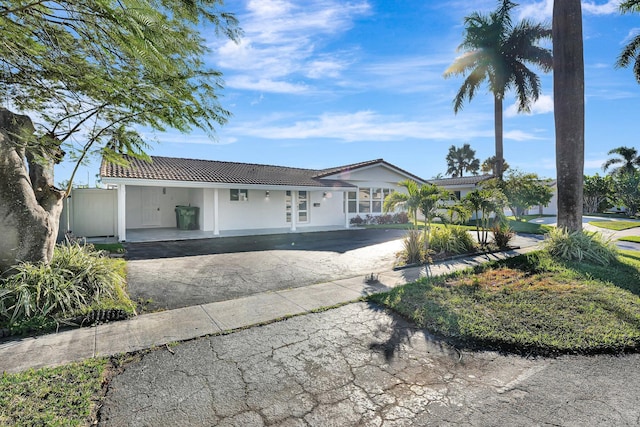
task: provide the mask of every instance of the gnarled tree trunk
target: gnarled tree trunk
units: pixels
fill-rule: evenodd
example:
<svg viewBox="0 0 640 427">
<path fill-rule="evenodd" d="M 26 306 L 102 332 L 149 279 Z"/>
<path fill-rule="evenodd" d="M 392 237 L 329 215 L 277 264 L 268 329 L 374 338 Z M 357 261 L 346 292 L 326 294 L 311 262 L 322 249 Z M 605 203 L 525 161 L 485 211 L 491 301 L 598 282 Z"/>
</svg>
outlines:
<svg viewBox="0 0 640 427">
<path fill-rule="evenodd" d="M 6 109 L 0 107 L 0 272 L 22 261 L 39 262 L 51 262 L 57 237 L 60 217 L 63 205 L 64 192 L 53 186 L 53 166 L 57 159 L 47 154 L 45 150 L 37 150 L 40 155 L 36 156 L 25 138 L 33 135 L 34 127 L 29 117 L 13 113 Z"/>
</svg>

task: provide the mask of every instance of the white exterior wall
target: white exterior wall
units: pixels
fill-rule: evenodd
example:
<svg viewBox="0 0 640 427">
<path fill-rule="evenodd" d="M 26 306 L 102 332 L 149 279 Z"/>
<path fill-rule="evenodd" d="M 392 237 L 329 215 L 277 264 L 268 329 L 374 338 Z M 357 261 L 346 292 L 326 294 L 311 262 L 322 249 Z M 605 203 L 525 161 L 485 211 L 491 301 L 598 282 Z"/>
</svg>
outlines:
<svg viewBox="0 0 640 427">
<path fill-rule="evenodd" d="M 174 228 L 178 225 L 176 224 L 175 205 L 190 205 L 192 198 L 192 192 L 202 191 L 203 190 L 172 187 L 148 187 L 132 186 L 128 185 L 126 192 L 126 229 L 147 228 Z M 142 220 L 142 193 L 146 188 L 153 189 L 159 192 L 160 224 L 155 226 L 143 225 Z M 196 204 L 191 205 L 196 207 Z"/>
<path fill-rule="evenodd" d="M 279 228 L 290 227 L 292 223 L 286 222 L 286 204 L 285 200 L 286 190 L 270 190 L 268 199 L 265 194 L 267 190 L 248 190 L 248 201 L 230 201 L 230 189 L 219 189 L 219 226 L 221 231 L 230 230 L 268 228 Z M 314 226 L 341 225 L 345 224 L 343 206 L 343 193 L 339 191 L 332 191 L 330 197 L 323 198 L 324 191 L 308 191 L 309 196 L 308 215 L 309 222 L 303 223 L 296 221 L 296 227 Z"/>
<path fill-rule="evenodd" d="M 117 192 L 114 190 L 82 188 L 84 189 L 73 189 L 70 198 L 64 200 L 63 210 L 61 214 L 59 226 L 58 239 L 63 239 L 66 231 L 70 230 L 75 236 L 82 237 L 115 236 L 117 233 Z"/>
</svg>

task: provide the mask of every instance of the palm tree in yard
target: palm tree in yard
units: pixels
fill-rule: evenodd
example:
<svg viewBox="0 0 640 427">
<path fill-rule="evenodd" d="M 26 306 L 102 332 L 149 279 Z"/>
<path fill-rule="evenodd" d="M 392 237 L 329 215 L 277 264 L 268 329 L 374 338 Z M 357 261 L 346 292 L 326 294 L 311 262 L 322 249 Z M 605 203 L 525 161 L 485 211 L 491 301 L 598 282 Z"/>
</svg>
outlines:
<svg viewBox="0 0 640 427">
<path fill-rule="evenodd" d="M 417 212 L 419 211 L 423 215 L 425 220 L 424 237 L 425 248 L 428 248 L 431 226 L 432 223 L 435 218 L 440 218 L 444 221 L 445 209 L 448 207 L 443 203 L 451 197 L 449 192 L 434 184 L 428 183 L 421 185 L 411 180 L 406 180 L 398 183 L 407 189 L 407 193 L 402 193 L 394 191 L 385 198 L 383 208 L 386 213 L 398 207 L 403 207 L 407 209 L 414 222 L 414 226 L 417 227 Z"/>
<path fill-rule="evenodd" d="M 571 231 L 582 231 L 582 223 L 584 168 L 584 69 L 581 0 L 555 0 L 553 6 L 553 18 L 552 29 L 554 42 L 553 47 L 554 113 L 556 136 L 556 159 L 558 198 L 558 227 Z"/>
<path fill-rule="evenodd" d="M 385 214 L 399 207 L 406 209 L 408 211 L 409 217 L 414 221 L 414 227 L 417 227 L 417 213 L 419 202 L 419 191 L 420 187 L 414 180 L 405 180 L 397 183 L 408 191 L 403 193 L 396 191 L 391 192 L 385 199 L 383 205 L 383 210 Z"/>
<path fill-rule="evenodd" d="M 475 12 L 465 18 L 464 38 L 458 49 L 466 52 L 454 61 L 444 73 L 445 78 L 457 75 L 467 76 L 454 99 L 454 109 L 456 113 L 461 110 L 465 100 L 470 101 L 476 94 L 480 85 L 486 81 L 494 98 L 496 174 L 501 179 L 503 170 L 503 102 L 506 92 L 511 89 L 515 90 L 519 112 L 530 112 L 530 105 L 538 99 L 541 90 L 539 77 L 526 64 L 533 64 L 546 73 L 552 69 L 552 50 L 537 45 L 539 41 L 551 38 L 551 29 L 544 25 L 525 20 L 514 26 L 509 13 L 517 5 L 509 0 L 501 0 L 497 10 L 487 15 Z"/>
<path fill-rule="evenodd" d="M 448 168 L 446 173 L 454 177 L 462 177 L 465 172 L 469 172 L 477 176 L 480 165 L 479 161 L 475 156 L 475 150 L 471 149 L 470 144 L 465 144 L 461 147 L 450 146 L 446 159 Z"/>
<path fill-rule="evenodd" d="M 622 172 L 632 172 L 636 171 L 638 166 L 640 166 L 640 156 L 636 148 L 623 146 L 612 149 L 608 153 L 608 155 L 618 155 L 619 157 L 610 158 L 604 163 L 602 167 L 605 172 L 611 167 L 615 165 L 620 165 L 612 170 L 610 174 L 614 174 Z"/>
<path fill-rule="evenodd" d="M 628 66 L 633 62 L 634 66 L 633 67 L 635 77 L 638 83 L 640 83 L 640 34 L 636 34 L 631 40 L 623 49 L 616 62 L 616 66 L 619 67 L 624 68 Z M 619 6 L 619 8 L 622 13 L 633 12 L 640 12 L 640 0 L 625 0 Z"/>
</svg>

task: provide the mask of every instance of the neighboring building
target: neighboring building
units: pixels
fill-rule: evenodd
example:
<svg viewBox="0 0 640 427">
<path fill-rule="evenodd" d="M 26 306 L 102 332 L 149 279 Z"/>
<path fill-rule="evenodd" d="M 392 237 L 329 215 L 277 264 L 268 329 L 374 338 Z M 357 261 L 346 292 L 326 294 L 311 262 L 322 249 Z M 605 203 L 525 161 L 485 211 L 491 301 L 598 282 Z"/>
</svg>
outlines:
<svg viewBox="0 0 640 427">
<path fill-rule="evenodd" d="M 100 171 L 102 183 L 117 192 L 115 226 L 119 241 L 125 241 L 129 231 L 177 228 L 176 206 L 193 207 L 197 219 L 192 225 L 204 237 L 243 231 L 247 234 L 268 230 L 274 232 L 302 231 L 323 228 L 348 228 L 352 217 L 381 214 L 384 197 L 394 190 L 405 191 L 398 183 L 409 178 L 423 185 L 426 181 L 381 159 L 374 160 L 327 169 L 317 170 L 254 164 L 151 156 L 151 163 L 130 157 L 128 167 L 103 162 Z"/>
<path fill-rule="evenodd" d="M 445 188 L 454 194 L 458 200 L 465 197 L 465 195 L 474 190 L 482 188 L 482 183 L 493 178 L 493 175 L 483 175 L 460 177 L 428 180 L 429 182 Z M 524 214 L 537 215 L 557 215 L 557 182 L 554 180 L 547 183 L 553 189 L 553 195 L 551 200 L 547 206 L 536 206 L 527 210 Z M 511 210 L 507 207 L 504 214 L 511 215 Z"/>
<path fill-rule="evenodd" d="M 481 187 L 482 182 L 493 178 L 493 175 L 484 174 L 486 175 L 480 175 L 461 177 L 434 179 L 429 180 L 429 182 L 444 188 L 454 194 L 458 200 L 462 199 L 470 192 Z"/>
</svg>

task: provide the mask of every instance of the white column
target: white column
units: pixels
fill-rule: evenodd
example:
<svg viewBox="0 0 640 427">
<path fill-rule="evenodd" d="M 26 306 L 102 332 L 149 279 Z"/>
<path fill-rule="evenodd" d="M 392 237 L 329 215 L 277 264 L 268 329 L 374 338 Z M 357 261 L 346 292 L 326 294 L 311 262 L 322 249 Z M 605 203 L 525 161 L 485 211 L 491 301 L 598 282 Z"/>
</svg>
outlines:
<svg viewBox="0 0 640 427">
<path fill-rule="evenodd" d="M 291 231 L 294 232 L 296 231 L 296 227 L 298 212 L 298 202 L 297 191 L 291 190 Z"/>
<path fill-rule="evenodd" d="M 343 198 L 345 217 L 345 228 L 349 229 L 350 224 L 349 219 L 349 214 L 348 195 L 348 190 L 343 192 Z"/>
<path fill-rule="evenodd" d="M 201 224 L 201 229 L 204 231 L 211 231 L 215 228 L 213 223 L 214 219 L 213 209 L 214 211 L 214 189 L 206 188 L 202 189 L 203 193 L 203 200 L 201 208 L 201 215 L 202 219 Z"/>
<path fill-rule="evenodd" d="M 219 190 L 220 189 L 216 188 L 214 189 L 213 206 L 214 228 L 214 235 L 218 235 L 220 234 L 219 225 Z"/>
<path fill-rule="evenodd" d="M 126 241 L 126 184 L 118 184 L 117 194 L 118 202 L 118 212 L 117 216 L 118 220 L 118 240 L 122 242 Z"/>
</svg>

